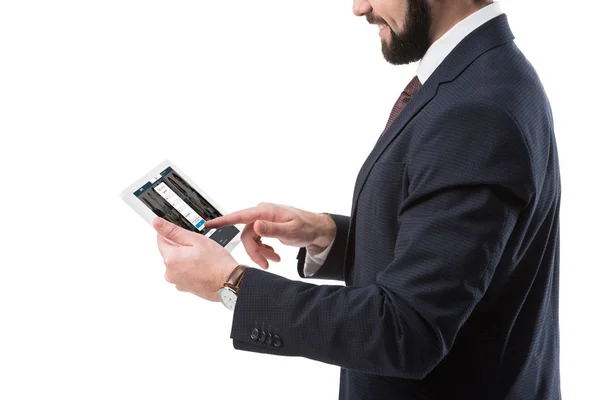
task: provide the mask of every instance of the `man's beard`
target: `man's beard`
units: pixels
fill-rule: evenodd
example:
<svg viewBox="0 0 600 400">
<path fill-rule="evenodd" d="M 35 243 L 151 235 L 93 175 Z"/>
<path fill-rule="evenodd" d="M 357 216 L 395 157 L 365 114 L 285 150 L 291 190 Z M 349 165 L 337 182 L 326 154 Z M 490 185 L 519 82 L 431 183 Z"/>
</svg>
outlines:
<svg viewBox="0 0 600 400">
<path fill-rule="evenodd" d="M 382 52 L 385 60 L 394 65 L 401 65 L 421 60 L 429 47 L 429 39 L 431 23 L 431 10 L 426 0 L 409 0 L 408 9 L 404 31 L 400 33 L 396 33 L 390 28 L 390 37 L 387 41 L 382 38 Z"/>
</svg>

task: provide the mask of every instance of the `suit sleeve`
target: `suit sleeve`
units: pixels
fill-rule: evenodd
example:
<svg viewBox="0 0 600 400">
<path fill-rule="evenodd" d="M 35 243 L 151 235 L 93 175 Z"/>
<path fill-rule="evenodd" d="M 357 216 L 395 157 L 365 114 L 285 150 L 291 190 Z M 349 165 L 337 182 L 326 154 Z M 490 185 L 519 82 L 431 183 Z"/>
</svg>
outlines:
<svg viewBox="0 0 600 400">
<path fill-rule="evenodd" d="M 429 122 L 426 128 L 413 138 L 406 166 L 410 183 L 407 197 L 399 205 L 398 228 L 393 260 L 388 265 L 370 266 L 379 270 L 374 283 L 365 287 L 317 286 L 303 282 L 296 282 L 259 270 L 250 270 L 244 277 L 234 315 L 231 335 L 235 349 L 289 356 L 300 356 L 366 373 L 415 379 L 423 379 L 448 353 L 459 331 L 487 289 L 520 213 L 528 205 L 534 194 L 531 159 L 527 145 L 510 115 L 497 105 L 479 102 L 453 107 Z M 275 347 L 270 339 L 274 334 L 280 339 Z M 255 340 L 254 329 L 261 334 Z"/>
<path fill-rule="evenodd" d="M 316 273 L 309 277 L 311 279 L 344 280 L 343 271 L 343 265 L 346 248 L 349 226 L 349 217 L 340 215 L 329 214 L 333 219 L 336 225 L 336 236 L 330 251 L 323 265 L 318 269 Z M 305 279 L 304 268 L 306 256 L 306 248 L 301 248 L 297 257 L 298 263 L 297 267 L 299 276 Z"/>
</svg>

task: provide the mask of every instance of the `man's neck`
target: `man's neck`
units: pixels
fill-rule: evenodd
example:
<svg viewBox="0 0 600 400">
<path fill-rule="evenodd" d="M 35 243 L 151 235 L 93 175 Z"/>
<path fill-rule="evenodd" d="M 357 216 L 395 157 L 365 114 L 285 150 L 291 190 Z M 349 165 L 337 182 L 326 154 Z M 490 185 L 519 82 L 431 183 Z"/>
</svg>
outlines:
<svg viewBox="0 0 600 400">
<path fill-rule="evenodd" d="M 430 34 L 430 45 L 441 37 L 458 23 L 466 18 L 470 15 L 493 3 L 493 0 L 488 0 L 477 3 L 461 1 L 445 1 L 442 6 L 432 9 L 432 24 Z"/>
</svg>

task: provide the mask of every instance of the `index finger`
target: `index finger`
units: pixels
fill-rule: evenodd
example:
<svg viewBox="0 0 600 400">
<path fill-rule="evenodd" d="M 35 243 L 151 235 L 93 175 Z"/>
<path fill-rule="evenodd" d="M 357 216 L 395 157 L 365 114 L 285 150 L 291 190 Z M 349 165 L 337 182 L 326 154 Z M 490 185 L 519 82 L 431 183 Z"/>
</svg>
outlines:
<svg viewBox="0 0 600 400">
<path fill-rule="evenodd" d="M 239 224 L 248 224 L 253 223 L 258 220 L 266 220 L 271 221 L 273 218 L 273 214 L 267 210 L 256 207 L 245 209 L 220 217 L 210 220 L 206 222 L 206 227 L 210 229 L 219 228 Z"/>
</svg>

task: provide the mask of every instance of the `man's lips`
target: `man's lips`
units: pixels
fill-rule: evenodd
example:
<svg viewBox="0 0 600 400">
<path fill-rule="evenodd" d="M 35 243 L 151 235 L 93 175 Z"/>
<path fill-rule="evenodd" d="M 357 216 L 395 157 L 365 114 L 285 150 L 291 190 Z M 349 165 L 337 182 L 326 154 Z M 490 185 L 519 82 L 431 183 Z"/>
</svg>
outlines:
<svg viewBox="0 0 600 400">
<path fill-rule="evenodd" d="M 377 18 L 372 14 L 368 14 L 366 17 L 368 23 L 374 25 L 378 26 L 379 30 L 379 34 L 382 38 L 389 35 L 391 32 L 391 28 L 383 19 Z"/>
<path fill-rule="evenodd" d="M 388 24 L 384 21 L 374 21 L 370 22 L 370 24 L 378 26 L 380 35 L 382 37 L 387 35 L 391 29 Z"/>
<path fill-rule="evenodd" d="M 379 29 L 379 34 L 382 38 L 386 36 L 390 33 L 391 29 L 387 24 L 382 24 L 384 25 L 378 25 Z"/>
</svg>

